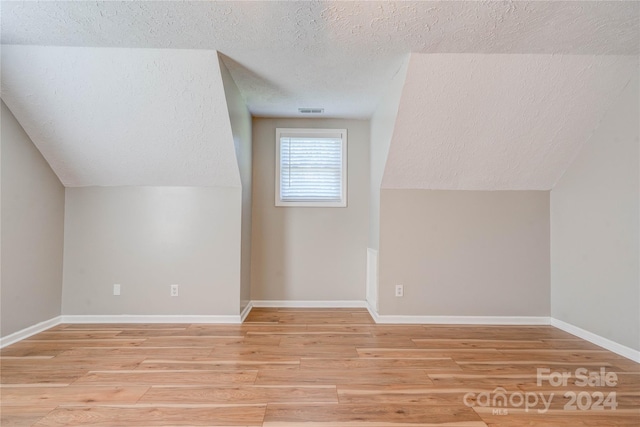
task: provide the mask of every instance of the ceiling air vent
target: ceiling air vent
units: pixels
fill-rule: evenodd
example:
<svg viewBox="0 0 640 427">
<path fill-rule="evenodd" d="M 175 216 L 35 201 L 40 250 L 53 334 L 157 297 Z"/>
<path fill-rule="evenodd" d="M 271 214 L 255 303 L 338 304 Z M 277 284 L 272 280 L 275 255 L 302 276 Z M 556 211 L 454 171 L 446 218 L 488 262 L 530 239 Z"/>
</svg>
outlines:
<svg viewBox="0 0 640 427">
<path fill-rule="evenodd" d="M 298 108 L 299 113 L 304 114 L 320 114 L 324 113 L 324 108 Z"/>
</svg>

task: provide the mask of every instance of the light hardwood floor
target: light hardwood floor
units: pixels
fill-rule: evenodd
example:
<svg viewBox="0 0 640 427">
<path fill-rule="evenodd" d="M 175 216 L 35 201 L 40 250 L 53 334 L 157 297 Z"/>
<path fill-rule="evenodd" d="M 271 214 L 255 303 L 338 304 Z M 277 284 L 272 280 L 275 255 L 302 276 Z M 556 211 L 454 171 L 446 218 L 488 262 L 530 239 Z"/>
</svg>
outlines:
<svg viewBox="0 0 640 427">
<path fill-rule="evenodd" d="M 1 350 L 1 426 L 222 426 L 309 427 L 528 426 L 640 426 L 640 365 L 552 327 L 376 325 L 364 309 L 253 309 L 244 325 L 153 324 L 63 324 Z M 566 392 L 582 393 L 583 408 L 589 399 L 615 392 L 618 406 L 615 410 L 565 410 Z M 617 386 L 583 387 L 576 383 L 575 370 L 614 372 L 618 378 Z M 541 385 L 537 384 L 537 367 L 572 374 L 565 386 L 553 387 L 545 375 Z M 501 386 L 512 403 L 501 407 L 486 407 L 486 397 L 498 394 Z M 551 402 L 549 411 L 540 414 L 544 404 L 532 405 L 534 396 Z M 530 411 L 518 405 L 520 396 L 531 401 Z"/>
</svg>

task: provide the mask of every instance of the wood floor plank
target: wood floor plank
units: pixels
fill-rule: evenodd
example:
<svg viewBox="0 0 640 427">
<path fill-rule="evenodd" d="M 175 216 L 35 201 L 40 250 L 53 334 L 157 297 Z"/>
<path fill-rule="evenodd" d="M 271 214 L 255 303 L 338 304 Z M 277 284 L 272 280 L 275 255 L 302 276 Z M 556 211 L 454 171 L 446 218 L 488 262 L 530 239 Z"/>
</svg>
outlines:
<svg viewBox="0 0 640 427">
<path fill-rule="evenodd" d="M 306 330 L 314 333 L 318 332 L 327 333 L 361 333 L 374 334 L 375 330 L 380 325 L 370 324 L 351 324 L 323 323 L 319 324 L 311 323 L 306 324 Z"/>
<path fill-rule="evenodd" d="M 243 325 L 233 324 L 235 325 L 215 324 L 186 324 L 179 328 L 160 329 L 134 328 L 128 328 L 121 331 L 119 336 L 124 337 L 160 337 L 183 336 L 241 336 L 244 334 Z"/>
<path fill-rule="evenodd" d="M 247 317 L 246 323 L 259 322 L 272 322 L 282 324 L 374 324 L 373 320 L 366 310 L 350 309 L 346 309 L 342 310 L 338 309 L 329 310 L 325 309 L 315 309 L 299 310 L 301 309 L 287 310 L 254 308 Z"/>
<path fill-rule="evenodd" d="M 574 404 L 573 398 L 569 396 L 565 396 L 566 389 L 545 390 L 536 390 L 534 393 L 539 397 L 539 403 L 536 407 L 540 409 L 545 408 L 542 402 L 543 396 L 545 401 L 550 403 L 548 409 L 557 410 L 569 410 L 565 406 Z M 616 404 L 615 411 L 624 410 L 636 409 L 640 408 L 640 393 L 636 392 L 629 392 L 616 390 L 615 400 Z M 592 396 L 592 402 L 595 400 L 592 393 L 596 390 L 587 390 L 583 389 L 575 392 L 586 392 Z M 603 407 L 603 411 L 611 411 L 611 407 Z M 587 412 L 597 413 L 602 411 L 600 409 Z M 610 392 L 605 391 L 604 396 L 606 397 Z M 509 391 L 513 393 L 518 391 Z M 579 410 L 576 404 L 576 410 Z"/>
<path fill-rule="evenodd" d="M 5 348 L 0 351 L 0 356 L 26 357 L 33 356 L 54 356 L 84 348 L 87 352 L 99 355 L 110 349 L 114 349 L 120 352 L 124 353 L 129 349 L 134 348 L 143 341 L 120 340 L 106 339 L 108 340 L 94 339 L 86 340 L 25 340 L 17 343 Z M 130 353 L 137 354 L 135 350 L 128 352 Z"/>
<path fill-rule="evenodd" d="M 550 326 L 398 325 L 375 325 L 365 309 L 286 309 L 254 308 L 243 325 L 201 324 L 62 324 L 0 350 L 0 408 L 2 426 L 216 426 L 319 427 L 518 426 L 639 426 L 640 416 L 636 411 L 640 406 L 640 365 Z M 508 393 L 533 393 L 551 400 L 549 414 L 532 414 L 508 407 L 509 415 L 497 415 L 492 408 L 479 407 L 478 393 L 494 393 L 501 386 Z M 573 380 L 560 389 L 547 383 L 537 385 L 537 368 L 573 372 L 580 367 L 595 371 L 603 368 L 618 375 L 620 383 L 613 387 L 582 388 Z M 569 398 L 562 395 L 566 392 L 617 392 L 617 411 L 562 412 Z"/>
<path fill-rule="evenodd" d="M 371 328 L 371 334 L 378 336 L 407 336 L 411 338 L 432 338 L 431 335 L 430 329 L 424 325 L 414 324 L 403 324 L 401 328 L 393 324 L 379 324 Z M 444 338 L 452 338 L 451 334 Z"/>
<path fill-rule="evenodd" d="M 59 407 L 37 422 L 34 427 L 82 427 L 86 426 L 97 427 L 104 427 L 125 426 L 129 427 L 152 426 L 261 426 L 265 410 L 264 404 L 254 406 L 212 407 L 165 407 L 161 406 L 149 407 L 124 407 L 120 406 L 100 407 Z"/>
<path fill-rule="evenodd" d="M 511 381 L 514 383 L 528 383 L 537 381 L 537 375 L 533 372 L 522 374 L 476 374 L 478 373 L 471 374 L 459 371 L 457 372 L 448 372 L 430 373 L 429 376 L 435 384 L 450 385 L 456 387 L 462 384 L 474 382 L 482 380 L 495 380 L 498 386 L 500 381 Z"/>
<path fill-rule="evenodd" d="M 182 385 L 187 386 L 213 384 L 228 384 L 251 383 L 255 381 L 258 371 L 254 370 L 199 371 L 193 371 L 177 370 L 173 371 L 165 370 L 152 371 L 132 370 L 130 371 L 92 371 L 83 376 L 75 381 L 75 385 L 89 384 L 94 385 L 116 386 L 153 385 Z"/>
<path fill-rule="evenodd" d="M 569 339 L 542 339 L 543 342 L 548 345 L 552 348 L 559 349 L 571 349 L 594 350 L 605 350 L 605 349 L 597 345 L 584 340 L 575 338 Z"/>
<path fill-rule="evenodd" d="M 425 352 L 421 354 L 430 354 L 436 356 L 441 356 L 448 353 L 458 363 L 463 364 L 469 362 L 477 364 L 486 364 L 505 365 L 510 363 L 536 366 L 548 364 L 566 365 L 573 364 L 577 366 L 594 366 L 598 365 L 600 360 L 609 353 L 583 351 L 562 352 L 550 348 L 548 353 L 534 352 L 512 353 L 512 350 L 503 350 L 497 351 L 493 349 L 464 350 L 460 349 L 443 350 L 417 349 Z M 358 354 L 366 354 L 367 349 L 358 349 Z M 408 354 L 412 350 L 406 350 Z M 417 355 L 421 353 L 413 353 Z"/>
<path fill-rule="evenodd" d="M 344 404 L 407 404 L 432 405 L 440 406 L 445 405 L 455 405 L 459 406 L 463 400 L 466 390 L 437 390 L 432 387 L 421 387 L 414 385 L 387 386 L 381 387 L 377 385 L 372 386 L 360 385 L 341 385 L 337 388 L 339 403 Z"/>
<path fill-rule="evenodd" d="M 264 330 L 256 331 L 250 330 L 246 332 L 247 337 L 258 336 L 292 336 L 290 337 L 303 336 L 307 337 L 316 336 L 320 336 L 324 337 L 330 335 L 344 337 L 374 337 L 370 332 L 345 330 L 341 332 L 333 329 L 333 326 L 330 331 L 299 329 L 288 329 L 273 331 Z M 353 327 L 348 329 L 354 329 Z"/>
<path fill-rule="evenodd" d="M 341 404 L 337 405 L 268 405 L 265 416 L 264 426 L 284 425 L 314 425 L 314 423 L 328 423 L 325 425 L 342 426 L 350 426 L 352 422 L 369 423 L 388 423 L 383 425 L 395 426 L 399 423 L 406 424 L 421 424 L 450 425 L 445 423 L 466 422 L 475 422 L 479 425 L 483 425 L 480 417 L 471 408 L 455 406 L 434 406 L 399 404 Z"/>
<path fill-rule="evenodd" d="M 450 371 L 461 371 L 461 368 L 450 358 L 368 358 L 363 357 L 359 358 L 304 358 L 300 359 L 300 368 L 307 369 L 318 369 L 322 370 L 329 369 L 417 369 L 427 373 L 431 372 Z"/>
<path fill-rule="evenodd" d="M 553 346 L 546 341 L 540 340 L 503 340 L 463 339 L 434 339 L 416 338 L 412 340 L 417 348 L 434 349 L 522 349 L 530 349 L 553 348 Z"/>
<path fill-rule="evenodd" d="M 319 335 L 305 335 L 287 336 L 281 338 L 280 345 L 284 347 L 339 346 L 339 345 L 363 348 L 369 347 L 376 348 L 384 347 L 399 348 L 411 348 L 416 347 L 415 343 L 410 339 L 405 337 L 386 337 L 360 336 L 333 334 L 327 334 Z"/>
<path fill-rule="evenodd" d="M 0 410 L 0 426 L 5 427 L 21 427 L 30 426 L 34 424 L 51 412 L 57 408 L 55 406 L 35 405 L 37 406 L 24 405 L 14 406 L 6 404 L 3 401 Z"/>
<path fill-rule="evenodd" d="M 502 357 L 502 359 L 509 359 L 504 356 L 496 349 L 491 348 L 487 349 L 446 349 L 390 348 L 357 348 L 356 351 L 360 357 L 405 358 L 437 358 L 450 357 L 457 361 L 460 360 L 474 360 L 481 359 L 494 360 L 493 357 Z"/>
<path fill-rule="evenodd" d="M 581 362 L 572 363 L 560 362 L 555 363 L 551 362 L 520 361 L 516 361 L 486 362 L 477 363 L 472 361 L 458 361 L 457 364 L 464 371 L 470 373 L 501 374 L 517 374 L 515 373 L 527 374 L 536 373 L 538 368 L 545 368 L 554 371 L 568 371 L 572 372 L 581 367 L 597 370 L 604 366 L 607 370 L 622 371 L 622 369 L 616 366 L 612 366 L 609 362 L 603 361 L 595 361 L 587 363 Z"/>
<path fill-rule="evenodd" d="M 307 315 L 303 314 L 297 315 L 291 314 L 293 315 L 284 315 L 279 317 L 278 322 L 282 324 L 304 324 L 308 323 L 321 324 L 373 324 L 372 318 L 345 316 L 346 317 L 332 316 Z"/>
<path fill-rule="evenodd" d="M 122 338 L 118 336 L 122 331 L 118 330 L 95 331 L 89 330 L 62 330 L 54 331 L 48 330 L 32 336 L 30 339 L 37 340 L 55 340 L 78 339 L 88 340 L 89 339 L 96 339 L 100 340 L 108 338 Z"/>
<path fill-rule="evenodd" d="M 276 322 L 270 323 L 243 323 L 241 327 L 242 331 L 248 334 L 253 333 L 257 333 L 261 332 L 269 334 L 270 333 L 276 334 L 281 333 L 286 333 L 303 332 L 308 330 L 309 324 L 280 324 Z"/>
<path fill-rule="evenodd" d="M 139 345 L 145 347 L 174 347 L 178 346 L 191 347 L 204 347 L 213 348 L 217 346 L 230 345 L 243 345 L 245 338 L 243 334 L 238 336 L 178 336 L 148 337 Z"/>
<path fill-rule="evenodd" d="M 637 363 L 631 360 L 615 354 L 610 352 L 606 354 L 606 362 L 610 362 L 613 367 L 617 370 L 621 371 L 634 372 L 640 372 L 640 364 Z M 603 358 L 600 358 L 594 362 L 603 361 Z"/>
<path fill-rule="evenodd" d="M 229 346 L 215 348 L 206 356 L 218 358 L 238 358 L 242 360 L 252 359 L 293 357 L 297 358 L 304 357 L 359 357 L 355 346 L 325 345 L 298 347 L 265 346 L 248 346 L 234 347 Z"/>
<path fill-rule="evenodd" d="M 526 350 L 500 350 L 501 354 L 492 358 L 493 361 L 508 360 L 519 360 L 526 356 L 526 357 L 534 360 L 538 363 L 549 361 L 556 362 L 578 362 L 582 363 L 598 361 L 609 352 L 605 351 L 577 350 L 553 349 L 549 349 L 543 352 L 532 349 Z"/>
<path fill-rule="evenodd" d="M 424 327 L 427 335 L 421 338 L 441 338 L 446 339 L 454 337 L 458 339 L 484 339 L 493 340 L 497 339 L 526 340 L 537 340 L 557 338 L 571 339 L 576 337 L 551 326 L 493 326 L 459 325 L 453 326 L 447 325 L 430 325 Z"/>
<path fill-rule="evenodd" d="M 269 421 L 262 424 L 266 427 L 298 427 L 303 425 L 310 427 L 487 427 L 487 424 L 482 421 L 473 421 L 451 422 L 441 423 L 437 422 L 433 423 L 429 422 L 425 423 L 384 422 L 358 421 L 334 422 L 336 421 L 326 422 L 321 421 L 313 422 L 307 422 L 303 424 L 297 422 L 277 421 L 273 422 Z"/>
<path fill-rule="evenodd" d="M 339 315 L 348 316 L 356 313 L 363 314 L 368 314 L 368 310 L 366 308 L 346 307 L 341 308 L 319 307 L 283 307 L 273 308 L 264 307 L 260 308 L 253 308 L 257 313 L 264 312 L 275 312 L 284 314 L 288 313 L 317 314 L 322 313 L 328 317 Z"/>
<path fill-rule="evenodd" d="M 65 351 L 64 349 L 46 349 L 28 344 L 26 345 L 21 342 L 19 342 L 4 348 L 0 349 L 0 357 L 4 358 L 7 357 L 43 357 L 47 356 L 52 357 L 57 355 Z"/>
<path fill-rule="evenodd" d="M 28 370 L 16 369 L 3 369 L 0 372 L 0 383 L 5 384 L 70 384 L 87 374 L 88 370 L 71 368 L 61 370 L 56 368 L 50 369 L 32 369 Z"/>
<path fill-rule="evenodd" d="M 196 358 L 188 359 L 183 358 L 179 359 L 146 359 L 135 369 L 142 370 L 231 370 L 229 369 L 261 370 L 298 368 L 300 365 L 300 359 L 295 358 L 272 360 L 244 360 L 226 359 L 204 358 Z"/>
<path fill-rule="evenodd" d="M 140 399 L 140 403 L 146 402 L 163 404 L 170 403 L 200 403 L 223 404 L 263 404 L 284 403 L 293 404 L 316 403 L 338 403 L 336 386 L 313 386 L 309 387 L 291 386 L 274 387 L 270 386 L 247 385 L 232 387 L 221 386 L 195 387 L 153 387 Z"/>
<path fill-rule="evenodd" d="M 637 427 L 640 419 L 640 409 L 631 410 L 601 411 L 577 411 L 551 410 L 543 414 L 532 411 L 527 412 L 523 409 L 509 409 L 507 415 L 499 415 L 493 414 L 492 408 L 474 408 L 476 411 L 489 426 L 501 426 L 516 427 L 526 426 L 581 427 L 609 426 L 627 427 Z"/>
<path fill-rule="evenodd" d="M 232 347 L 241 347 L 250 345 L 259 346 L 279 346 L 281 337 L 264 335 L 260 336 L 232 335 L 222 335 L 199 335 L 187 336 L 181 335 L 159 336 L 148 337 L 139 345 L 143 347 L 201 347 L 216 348 L 225 346 Z"/>
<path fill-rule="evenodd" d="M 59 355 L 41 360 L 34 366 L 33 360 L 28 358 L 17 358 L 9 360 L 4 359 L 0 361 L 2 368 L 6 370 L 20 371 L 47 370 L 59 371 L 80 370 L 86 371 L 93 370 L 101 370 L 112 369 L 119 370 L 134 369 L 146 358 L 130 356 L 126 357 L 104 357 L 96 358 Z"/>
<path fill-rule="evenodd" d="M 211 348 L 205 347 L 177 347 L 140 347 L 120 348 L 116 347 L 102 348 L 81 347 L 73 348 L 63 352 L 57 353 L 62 357 L 105 357 L 109 358 L 116 357 L 148 357 L 161 358 L 184 357 L 206 357 L 212 352 Z"/>
<path fill-rule="evenodd" d="M 2 401 L 2 405 L 17 406 L 53 406 L 77 404 L 135 404 L 150 388 L 146 386 L 129 387 L 113 386 L 101 386 L 97 387 L 85 386 L 67 386 L 65 387 L 37 387 L 33 388 L 15 387 L 3 387 L 1 391 Z"/>
<path fill-rule="evenodd" d="M 374 384 L 385 386 L 391 384 L 426 384 L 431 385 L 432 383 L 425 371 L 418 369 L 358 369 L 359 375 L 355 377 L 351 375 L 353 371 L 348 369 L 326 369 L 322 370 L 312 369 L 296 369 L 298 370 L 270 371 L 259 371 L 255 384 L 264 385 L 305 384 L 328 384 L 332 385 L 349 384 Z"/>
</svg>

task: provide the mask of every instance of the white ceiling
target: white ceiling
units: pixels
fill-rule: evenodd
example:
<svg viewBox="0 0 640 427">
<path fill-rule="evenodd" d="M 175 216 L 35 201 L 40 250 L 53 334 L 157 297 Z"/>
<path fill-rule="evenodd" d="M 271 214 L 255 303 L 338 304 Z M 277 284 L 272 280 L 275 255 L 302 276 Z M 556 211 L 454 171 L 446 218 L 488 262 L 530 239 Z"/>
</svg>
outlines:
<svg viewBox="0 0 640 427">
<path fill-rule="evenodd" d="M 415 54 L 410 59 L 382 183 L 383 188 L 457 189 L 466 190 L 549 190 L 554 186 L 626 85 L 640 70 L 637 56 L 591 55 L 541 55 Z"/>
<path fill-rule="evenodd" d="M 629 77 L 629 63 L 640 55 L 640 1 L 412 1 L 390 2 L 356 1 L 256 1 L 252 2 L 170 1 L 1 1 L 2 97 L 66 186 L 108 185 L 240 185 L 217 50 L 228 68 L 254 116 L 297 117 L 297 107 L 324 107 L 324 117 L 369 118 L 404 59 L 412 54 L 382 185 L 393 188 L 482 189 L 551 189 Z"/>
<path fill-rule="evenodd" d="M 205 1 L 90 1 L 20 2 L 2 1 L 2 44 L 8 44 L 189 49 L 217 50 L 226 55 L 225 61 L 252 113 L 258 116 L 297 116 L 297 107 L 324 107 L 326 117 L 369 117 L 375 108 L 382 92 L 408 53 L 507 53 L 638 54 L 640 47 L 639 3 L 635 1 L 594 2 L 576 1 L 405 1 L 397 2 L 341 1 L 306 2 L 302 1 L 217 2 Z"/>
<path fill-rule="evenodd" d="M 241 186 L 217 52 L 192 50 L 49 47 L 29 46 L 2 46 L 2 98 L 9 107 L 65 186 L 173 185 L 178 186 Z"/>
</svg>

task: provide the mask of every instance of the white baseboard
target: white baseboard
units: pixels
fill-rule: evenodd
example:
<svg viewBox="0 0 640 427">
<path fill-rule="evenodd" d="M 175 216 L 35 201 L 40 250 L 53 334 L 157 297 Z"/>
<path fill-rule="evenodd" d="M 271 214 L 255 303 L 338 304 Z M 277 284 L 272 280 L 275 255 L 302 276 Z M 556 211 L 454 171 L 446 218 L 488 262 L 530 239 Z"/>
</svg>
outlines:
<svg viewBox="0 0 640 427">
<path fill-rule="evenodd" d="M 631 348 L 615 342 L 571 324 L 552 318 L 551 321 L 551 325 L 557 328 L 597 345 L 629 359 L 640 364 L 640 351 Z"/>
<path fill-rule="evenodd" d="M 246 318 L 250 312 L 253 307 L 253 303 L 254 302 L 250 301 L 249 302 L 245 308 L 242 311 L 240 315 L 240 321 L 241 323 L 245 321 Z"/>
<path fill-rule="evenodd" d="M 512 316 L 505 317 L 499 316 L 406 316 L 380 315 L 367 303 L 367 308 L 374 321 L 378 324 L 463 324 L 486 325 L 550 325 L 597 345 L 631 360 L 640 364 L 640 351 L 635 350 L 565 322 L 550 317 Z"/>
<path fill-rule="evenodd" d="M 252 300 L 252 306 L 258 308 L 366 308 L 368 304 L 364 301 L 354 300 L 321 301 L 305 300 L 294 301 L 292 300 Z"/>
<path fill-rule="evenodd" d="M 427 325 L 431 324 L 436 325 L 448 324 L 457 325 L 550 325 L 550 317 L 539 316 L 415 316 L 393 315 L 381 315 L 377 314 L 373 316 L 376 323 L 385 324 L 423 324 Z"/>
<path fill-rule="evenodd" d="M 380 315 L 365 301 L 286 301 L 264 300 L 262 301 L 251 301 L 245 308 L 240 315 L 70 315 L 58 316 L 0 338 L 0 349 L 7 346 L 63 323 L 193 323 L 216 324 L 238 324 L 243 322 L 253 307 L 312 308 L 367 308 L 375 322 L 381 324 L 460 324 L 483 325 L 550 325 L 595 344 L 640 364 L 640 351 L 628 347 L 568 323 L 552 318 L 539 316 L 426 316 Z"/>
<path fill-rule="evenodd" d="M 191 323 L 214 324 L 237 324 L 241 323 L 241 319 L 240 315 L 64 315 L 62 318 L 62 323 L 70 323 L 74 324 L 87 323 Z"/>
<path fill-rule="evenodd" d="M 366 303 L 366 307 L 369 313 L 373 319 L 376 324 L 381 323 L 379 319 L 379 315 L 377 312 L 376 308 L 368 301 Z"/>
<path fill-rule="evenodd" d="M 472 325 L 550 325 L 550 318 L 543 316 L 435 316 L 413 315 L 381 315 L 368 303 L 367 308 L 375 323 L 380 324 L 420 324 L 424 325 L 435 324 L 439 325 L 446 324 L 452 324 L 461 325 L 465 324 Z"/>
<path fill-rule="evenodd" d="M 5 337 L 0 338 L 0 348 L 2 348 L 15 343 L 22 340 L 53 327 L 58 325 L 58 324 L 62 323 L 62 316 L 57 316 L 57 317 L 44 321 L 21 330 L 8 335 Z"/>
</svg>

